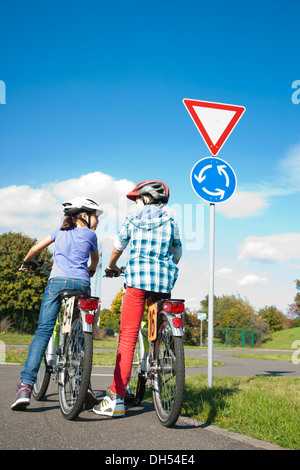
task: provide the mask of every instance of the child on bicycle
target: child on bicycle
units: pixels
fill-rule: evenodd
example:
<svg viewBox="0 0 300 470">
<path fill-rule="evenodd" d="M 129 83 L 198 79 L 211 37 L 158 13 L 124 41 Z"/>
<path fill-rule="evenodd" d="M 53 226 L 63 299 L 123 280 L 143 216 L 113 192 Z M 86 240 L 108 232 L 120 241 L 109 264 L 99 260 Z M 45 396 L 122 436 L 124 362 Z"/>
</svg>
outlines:
<svg viewBox="0 0 300 470">
<path fill-rule="evenodd" d="M 145 300 L 147 292 L 170 293 L 178 277 L 178 269 L 177 264 L 182 254 L 182 248 L 177 224 L 162 207 L 169 201 L 169 189 L 167 185 L 159 181 L 150 180 L 139 183 L 126 197 L 136 202 L 136 210 L 129 213 L 117 236 L 111 256 L 108 268 L 120 274 L 120 269 L 115 265 L 129 243 L 129 254 L 125 274 L 126 291 L 123 300 L 121 314 L 121 327 L 113 382 L 108 390 L 105 398 L 93 410 L 97 414 L 115 417 L 125 416 L 124 399 L 126 386 L 130 379 L 134 352 L 145 305 Z"/>
<path fill-rule="evenodd" d="M 65 217 L 61 226 L 32 247 L 24 258 L 21 268 L 27 270 L 26 262 L 30 261 L 44 249 L 55 242 L 55 247 L 53 256 L 54 262 L 44 294 L 41 306 L 38 326 L 33 340 L 30 347 L 24 369 L 21 373 L 20 382 L 17 386 L 15 401 L 11 406 L 12 410 L 24 410 L 30 403 L 31 394 L 41 362 L 54 328 L 61 306 L 60 293 L 65 289 L 80 290 L 85 294 L 90 295 L 90 277 L 94 274 L 99 260 L 97 238 L 94 232 L 98 224 L 98 218 L 103 212 L 98 203 L 91 199 L 80 197 L 63 203 Z M 92 407 L 98 402 L 90 389 L 89 394 Z M 88 266 L 89 255 L 92 263 Z"/>
</svg>

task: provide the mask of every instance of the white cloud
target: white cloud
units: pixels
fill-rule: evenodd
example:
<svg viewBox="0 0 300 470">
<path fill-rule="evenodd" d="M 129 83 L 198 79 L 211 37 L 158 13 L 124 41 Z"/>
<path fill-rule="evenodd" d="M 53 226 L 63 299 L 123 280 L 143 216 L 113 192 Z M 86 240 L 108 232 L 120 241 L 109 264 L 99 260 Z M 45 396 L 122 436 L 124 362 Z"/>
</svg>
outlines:
<svg viewBox="0 0 300 470">
<path fill-rule="evenodd" d="M 276 234 L 264 237 L 250 236 L 245 239 L 242 245 L 239 246 L 239 254 L 238 259 L 243 260 L 247 259 L 257 261 L 263 263 L 273 263 L 278 262 L 283 263 L 295 259 L 300 259 L 300 233 L 288 233 L 286 234 Z"/>
<path fill-rule="evenodd" d="M 18 186 L 15 185 L 0 189 L 0 198 L 1 202 L 0 209 L 0 232 L 13 231 L 23 232 L 32 237 L 39 238 L 44 236 L 60 222 L 61 218 L 61 210 L 57 200 L 47 189 L 33 189 L 26 185 Z"/>
<path fill-rule="evenodd" d="M 268 278 L 264 276 L 259 276 L 252 274 L 251 274 L 244 276 L 242 279 L 238 280 L 238 284 L 241 286 L 247 286 L 251 285 L 251 286 L 255 285 L 262 284 L 268 281 Z"/>
<path fill-rule="evenodd" d="M 257 215 L 265 208 L 269 205 L 266 201 L 264 197 L 261 193 L 250 192 L 244 191 L 237 191 L 228 201 L 223 204 L 217 204 L 216 211 L 220 212 L 224 214 L 229 218 L 239 218 Z"/>
<path fill-rule="evenodd" d="M 18 231 L 39 239 L 45 236 L 61 222 L 63 215 L 61 203 L 65 200 L 81 196 L 91 197 L 98 201 L 104 208 L 104 214 L 100 220 L 101 235 L 110 238 L 116 234 L 120 220 L 125 216 L 130 203 L 126 198 L 126 193 L 134 187 L 134 183 L 125 179 L 115 180 L 109 175 L 99 172 L 95 172 L 61 182 L 44 184 L 42 188 L 35 189 L 26 185 L 18 186 L 14 185 L 4 188 L 0 188 L 0 232 Z"/>
<path fill-rule="evenodd" d="M 223 268 L 217 269 L 215 273 L 215 274 L 217 277 L 220 276 L 225 276 L 229 274 L 233 273 L 233 269 L 224 267 Z"/>
<path fill-rule="evenodd" d="M 0 201 L 1 199 L 0 212 L 1 216 L 19 215 L 20 216 L 30 214 L 42 214 L 45 212 L 57 212 L 57 201 L 49 191 L 42 189 L 33 189 L 26 185 L 20 186 L 13 185 L 8 187 L 0 189 Z"/>
<path fill-rule="evenodd" d="M 53 186 L 53 194 L 63 200 L 71 199 L 80 196 L 87 196 L 93 198 L 100 204 L 108 204 L 112 205 L 116 208 L 118 208 L 120 203 L 120 198 L 126 199 L 126 194 L 134 187 L 134 183 L 125 179 L 116 180 L 112 176 L 99 172 L 99 171 L 80 176 L 79 178 L 70 179 L 58 183 Z"/>
</svg>

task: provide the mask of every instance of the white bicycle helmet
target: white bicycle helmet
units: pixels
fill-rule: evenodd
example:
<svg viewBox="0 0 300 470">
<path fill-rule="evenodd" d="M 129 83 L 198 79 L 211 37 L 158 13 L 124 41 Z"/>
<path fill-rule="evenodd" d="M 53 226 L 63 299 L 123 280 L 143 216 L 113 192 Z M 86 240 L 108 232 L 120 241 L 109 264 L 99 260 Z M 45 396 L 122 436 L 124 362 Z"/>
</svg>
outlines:
<svg viewBox="0 0 300 470">
<path fill-rule="evenodd" d="M 89 214 L 96 212 L 96 216 L 101 216 L 99 215 L 103 214 L 103 210 L 99 204 L 95 201 L 92 199 L 84 197 L 80 197 L 67 201 L 63 203 L 62 204 L 64 208 L 64 213 L 66 216 L 73 215 L 77 214 L 81 212 L 85 212 Z"/>
</svg>

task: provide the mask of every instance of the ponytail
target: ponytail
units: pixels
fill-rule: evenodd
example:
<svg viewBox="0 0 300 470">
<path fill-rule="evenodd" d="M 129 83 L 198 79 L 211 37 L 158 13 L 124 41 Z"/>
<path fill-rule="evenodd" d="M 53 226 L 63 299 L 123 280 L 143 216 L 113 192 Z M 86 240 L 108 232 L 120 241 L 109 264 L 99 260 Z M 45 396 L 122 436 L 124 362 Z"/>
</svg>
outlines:
<svg viewBox="0 0 300 470">
<path fill-rule="evenodd" d="M 69 216 L 65 216 L 60 230 L 64 231 L 67 230 L 74 229 L 76 226 L 76 221 L 74 216 L 68 215 Z"/>
</svg>

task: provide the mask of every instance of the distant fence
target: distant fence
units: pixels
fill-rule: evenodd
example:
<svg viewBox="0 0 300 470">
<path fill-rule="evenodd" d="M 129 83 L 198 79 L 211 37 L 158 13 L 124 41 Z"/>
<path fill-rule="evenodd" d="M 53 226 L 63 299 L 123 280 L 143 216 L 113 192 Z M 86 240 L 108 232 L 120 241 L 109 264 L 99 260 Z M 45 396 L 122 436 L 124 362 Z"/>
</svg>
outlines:
<svg viewBox="0 0 300 470">
<path fill-rule="evenodd" d="M 246 345 L 249 347 L 254 347 L 254 329 L 236 328 L 214 328 L 215 332 L 216 330 L 215 338 L 219 338 L 228 348 L 228 345 L 245 347 Z"/>
</svg>

